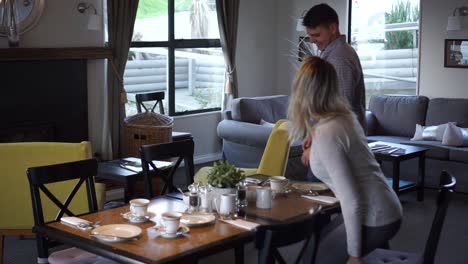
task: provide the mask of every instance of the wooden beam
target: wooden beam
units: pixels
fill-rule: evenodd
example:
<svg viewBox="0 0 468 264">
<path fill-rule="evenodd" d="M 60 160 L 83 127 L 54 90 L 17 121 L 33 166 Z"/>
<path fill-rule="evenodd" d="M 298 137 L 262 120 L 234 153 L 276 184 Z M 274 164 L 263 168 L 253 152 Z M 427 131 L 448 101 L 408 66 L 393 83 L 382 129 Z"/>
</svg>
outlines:
<svg viewBox="0 0 468 264">
<path fill-rule="evenodd" d="M 112 58 L 112 49 L 108 47 L 72 47 L 68 48 L 4 48 L 0 49 L 0 61 L 11 61 L 34 60 L 56 60 L 79 59 L 108 59 Z"/>
</svg>

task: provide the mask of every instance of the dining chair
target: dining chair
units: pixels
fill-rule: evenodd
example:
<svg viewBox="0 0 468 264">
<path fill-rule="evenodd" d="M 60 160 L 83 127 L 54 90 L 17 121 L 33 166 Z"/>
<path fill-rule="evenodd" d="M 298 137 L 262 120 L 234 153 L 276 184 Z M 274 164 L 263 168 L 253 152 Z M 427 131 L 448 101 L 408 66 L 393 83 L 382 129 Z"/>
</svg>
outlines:
<svg viewBox="0 0 468 264">
<path fill-rule="evenodd" d="M 160 114 L 164 114 L 164 110 L 163 101 L 165 97 L 165 93 L 164 91 L 160 91 L 158 92 L 143 93 L 137 94 L 135 95 L 137 108 L 137 112 L 140 113 L 142 112 L 142 108 L 148 111 L 154 112 L 155 107 L 159 104 L 159 108 Z M 155 101 L 154 104 L 150 110 L 145 106 L 144 102 L 148 102 L 146 101 Z"/>
<path fill-rule="evenodd" d="M 258 250 L 258 264 L 271 264 L 275 263 L 275 260 L 282 264 L 287 263 L 278 249 L 282 247 L 297 243 L 301 241 L 305 241 L 298 254 L 294 263 L 299 263 L 301 260 L 309 244 L 309 242 L 314 236 L 320 216 L 321 206 L 316 205 L 313 209 L 311 214 L 306 216 L 289 221 L 276 224 L 258 226 L 255 235 L 255 246 Z"/>
<path fill-rule="evenodd" d="M 140 151 L 141 162 L 143 171 L 145 194 L 146 198 L 151 199 L 153 196 L 152 176 L 160 177 L 163 181 L 164 185 L 159 195 L 161 195 L 167 192 L 172 192 L 176 190 L 176 188 L 173 183 L 174 174 L 183 160 L 184 162 L 185 174 L 187 183 L 189 184 L 193 182 L 194 176 L 194 165 L 193 161 L 194 149 L 194 141 L 190 139 L 188 140 L 183 140 L 166 143 L 147 145 L 141 146 Z M 155 161 L 160 160 L 167 160 L 175 158 L 177 159 L 169 169 L 162 169 L 157 167 Z"/>
<path fill-rule="evenodd" d="M 71 211 L 71 203 L 87 204 L 88 212 L 95 212 L 98 210 L 94 179 L 94 177 L 97 173 L 97 161 L 94 159 L 87 159 L 78 161 L 28 168 L 27 173 L 29 183 L 35 226 L 42 225 L 49 221 L 45 214 L 56 213 L 51 221 L 58 221 L 64 216 L 74 216 L 78 214 Z M 41 234 L 36 234 L 37 247 L 38 253 L 38 263 L 116 263 L 112 261 L 77 248 L 69 248 L 63 251 L 55 251 L 49 256 L 49 247 L 55 245 L 55 241 L 50 240 Z M 72 188 L 64 188 L 60 190 L 60 194 L 66 194 L 66 200 L 59 196 L 53 190 L 57 188 L 57 184 L 73 180 L 74 184 Z M 86 191 L 86 195 L 84 198 L 76 194 L 85 183 Z M 45 201 L 51 201 L 56 207 L 45 206 Z"/>
<path fill-rule="evenodd" d="M 263 154 L 258 168 L 241 168 L 247 176 L 255 174 L 261 174 L 269 176 L 282 176 L 285 174 L 290 148 L 288 127 L 289 121 L 282 119 L 277 121 L 269 137 Z M 207 184 L 207 176 L 212 167 L 210 165 L 202 168 L 195 174 L 194 178 L 195 182 Z"/>
<path fill-rule="evenodd" d="M 423 255 L 415 253 L 396 251 L 397 250 L 380 249 L 376 249 L 364 257 L 364 263 L 371 264 L 381 263 L 394 264 L 433 264 L 438 245 L 439 240 L 449 203 L 456 184 L 456 178 L 445 171 L 443 171 L 440 176 L 439 193 L 436 201 L 437 207 L 428 238 L 426 242 L 425 249 Z"/>
<path fill-rule="evenodd" d="M 92 148 L 90 142 L 73 143 L 51 142 L 20 142 L 18 143 L 0 143 L 0 175 L 1 179 L 0 190 L 0 226 L 0 264 L 3 263 L 4 240 L 5 236 L 30 236 L 34 235 L 31 230 L 34 223 L 34 219 L 32 210 L 23 210 L 23 208 L 30 208 L 31 204 L 31 199 L 29 189 L 29 185 L 26 173 L 27 168 L 32 167 L 67 162 L 91 158 Z M 105 201 L 105 185 L 101 183 L 95 183 L 97 200 L 98 199 L 98 208 L 103 208 Z M 58 193 L 64 199 L 64 195 L 60 193 L 61 189 L 68 188 L 74 183 L 71 182 L 58 184 L 53 191 Z M 77 203 L 70 206 L 80 214 L 86 210 L 86 204 Z M 54 216 L 50 214 L 51 210 L 45 210 L 47 219 L 51 219 Z M 85 191 L 80 189 L 77 196 L 86 196 Z M 53 203 L 45 203 L 44 207 L 52 207 Z M 14 210 L 15 214 L 11 214 Z"/>
</svg>

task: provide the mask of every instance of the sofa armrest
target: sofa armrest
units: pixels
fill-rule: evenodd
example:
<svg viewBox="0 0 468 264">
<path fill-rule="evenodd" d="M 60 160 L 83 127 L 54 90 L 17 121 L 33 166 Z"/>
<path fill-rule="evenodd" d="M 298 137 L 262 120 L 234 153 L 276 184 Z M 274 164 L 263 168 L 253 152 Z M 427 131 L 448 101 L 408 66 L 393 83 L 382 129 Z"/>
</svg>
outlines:
<svg viewBox="0 0 468 264">
<path fill-rule="evenodd" d="M 233 120 L 223 120 L 218 124 L 217 131 L 218 136 L 224 140 L 226 140 L 240 144 L 256 147 L 265 147 L 272 129 L 271 127 L 254 124 L 246 122 L 242 122 Z"/>
<path fill-rule="evenodd" d="M 378 122 L 374 114 L 370 111 L 366 111 L 365 116 L 367 128 L 367 134 L 368 136 L 375 135 L 375 133 L 377 126 L 377 122 Z"/>
</svg>

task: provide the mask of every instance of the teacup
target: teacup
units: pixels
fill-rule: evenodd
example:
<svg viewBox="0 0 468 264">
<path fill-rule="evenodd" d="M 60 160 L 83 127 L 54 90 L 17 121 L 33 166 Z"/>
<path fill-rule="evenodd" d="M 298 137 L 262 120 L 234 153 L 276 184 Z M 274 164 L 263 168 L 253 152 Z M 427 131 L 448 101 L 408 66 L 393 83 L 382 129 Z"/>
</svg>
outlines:
<svg viewBox="0 0 468 264">
<path fill-rule="evenodd" d="M 281 193 L 285 192 L 289 183 L 289 180 L 286 178 L 282 176 L 273 176 L 269 179 L 271 190 L 275 193 Z"/>
<path fill-rule="evenodd" d="M 216 198 L 215 197 L 215 201 L 216 209 L 218 213 L 222 218 L 226 218 L 228 219 L 234 216 L 236 209 L 236 201 L 237 195 L 235 194 L 223 194 Z M 217 201 L 219 198 L 219 202 Z"/>
<path fill-rule="evenodd" d="M 147 213 L 148 206 L 150 202 L 148 199 L 144 199 L 140 198 L 138 199 L 134 199 L 130 200 L 130 211 L 133 216 L 140 217 L 144 217 L 148 214 Z"/>
<path fill-rule="evenodd" d="M 182 216 L 182 214 L 178 212 L 166 212 L 162 214 L 162 218 L 164 227 L 165 233 L 170 235 L 172 234 L 176 234 L 179 228 L 180 223 L 180 219 Z"/>
<path fill-rule="evenodd" d="M 267 209 L 272 207 L 272 191 L 270 188 L 266 187 L 258 187 L 256 190 L 256 207 L 264 209 Z"/>
</svg>

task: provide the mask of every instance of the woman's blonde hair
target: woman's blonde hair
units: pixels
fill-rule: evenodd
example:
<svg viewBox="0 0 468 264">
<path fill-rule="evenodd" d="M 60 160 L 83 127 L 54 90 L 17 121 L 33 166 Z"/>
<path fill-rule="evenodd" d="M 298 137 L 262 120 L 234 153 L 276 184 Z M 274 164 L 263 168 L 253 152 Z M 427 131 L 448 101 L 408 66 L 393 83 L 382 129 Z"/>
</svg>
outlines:
<svg viewBox="0 0 468 264">
<path fill-rule="evenodd" d="M 348 103 L 342 96 L 338 88 L 337 75 L 333 65 L 318 57 L 312 56 L 308 56 L 303 62 L 297 73 L 293 82 L 291 96 L 288 111 L 288 117 L 291 122 L 290 139 L 293 141 L 303 139 L 304 135 L 312 130 L 310 123 L 313 118 L 317 123 L 319 119 L 341 115 L 342 116 L 353 116 Z"/>
</svg>

